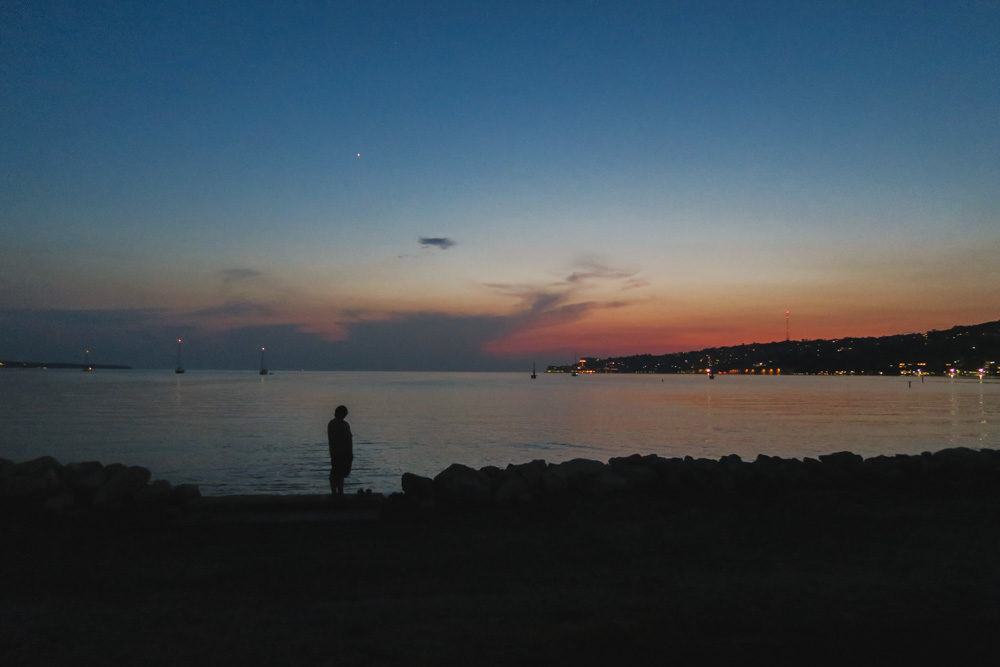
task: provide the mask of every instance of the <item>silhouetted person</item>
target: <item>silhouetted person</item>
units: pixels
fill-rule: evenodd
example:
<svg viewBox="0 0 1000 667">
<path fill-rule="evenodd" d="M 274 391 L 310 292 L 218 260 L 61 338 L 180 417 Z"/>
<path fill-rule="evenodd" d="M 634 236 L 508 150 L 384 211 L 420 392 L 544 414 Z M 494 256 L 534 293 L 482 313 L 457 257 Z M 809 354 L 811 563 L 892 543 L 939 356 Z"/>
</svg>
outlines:
<svg viewBox="0 0 1000 667">
<path fill-rule="evenodd" d="M 341 405 L 335 409 L 334 418 L 329 422 L 327 427 L 331 465 L 331 471 L 329 477 L 332 496 L 343 496 L 344 479 L 350 474 L 353 461 L 353 436 L 349 425 L 344 418 L 348 415 L 348 410 L 345 406 Z"/>
</svg>

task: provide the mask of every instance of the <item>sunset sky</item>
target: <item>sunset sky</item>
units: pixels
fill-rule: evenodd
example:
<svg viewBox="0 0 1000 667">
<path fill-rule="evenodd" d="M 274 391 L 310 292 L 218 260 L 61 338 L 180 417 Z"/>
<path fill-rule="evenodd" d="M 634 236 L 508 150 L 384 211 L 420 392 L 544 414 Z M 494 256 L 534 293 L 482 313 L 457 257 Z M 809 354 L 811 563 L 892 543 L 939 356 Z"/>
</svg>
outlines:
<svg viewBox="0 0 1000 667">
<path fill-rule="evenodd" d="M 0 22 L 0 359 L 79 361 L 89 347 L 95 362 L 170 367 L 179 336 L 191 368 L 252 368 L 265 345 L 274 368 L 496 370 L 568 362 L 573 357 L 669 352 L 784 338 L 787 308 L 793 338 L 827 338 L 911 332 L 1000 319 L 1000 5 L 996 2 L 596 2 L 106 2 L 5 1 Z"/>
</svg>

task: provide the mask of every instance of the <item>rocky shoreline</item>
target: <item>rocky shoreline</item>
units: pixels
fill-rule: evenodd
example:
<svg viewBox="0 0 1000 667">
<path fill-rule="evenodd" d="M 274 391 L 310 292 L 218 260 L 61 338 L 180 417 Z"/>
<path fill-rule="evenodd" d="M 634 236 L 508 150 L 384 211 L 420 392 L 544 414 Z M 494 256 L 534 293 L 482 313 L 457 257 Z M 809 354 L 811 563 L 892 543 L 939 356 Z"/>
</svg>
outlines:
<svg viewBox="0 0 1000 667">
<path fill-rule="evenodd" d="M 878 456 L 866 459 L 847 450 L 802 460 L 759 455 L 754 461 L 744 461 L 735 454 L 717 460 L 702 458 L 666 458 L 656 455 L 616 457 L 606 463 L 588 459 L 575 459 L 554 465 L 541 460 L 501 468 L 490 466 L 477 469 L 454 463 L 432 479 L 407 473 L 401 479 L 405 499 L 428 508 L 436 505 L 480 507 L 489 505 L 516 506 L 546 500 L 650 499 L 657 498 L 683 503 L 739 499 L 770 498 L 786 495 L 905 491 L 961 488 L 963 492 L 996 490 L 1000 484 L 1000 451 L 988 449 L 977 450 L 959 447 L 915 455 Z"/>
<path fill-rule="evenodd" d="M 558 463 L 537 460 L 505 467 L 488 466 L 477 469 L 456 462 L 432 478 L 406 473 L 401 476 L 402 493 L 385 495 L 362 491 L 333 503 L 328 496 L 234 496 L 202 499 L 198 485 L 152 480 L 150 470 L 139 466 L 85 462 L 62 464 L 50 455 L 19 463 L 0 459 L 0 508 L 8 513 L 39 512 L 52 515 L 130 511 L 171 511 L 177 513 L 201 507 L 225 508 L 231 513 L 244 509 L 283 509 L 287 515 L 320 499 L 320 508 L 379 507 L 386 516 L 439 509 L 528 508 L 541 504 L 622 502 L 690 504 L 761 500 L 792 497 L 879 494 L 960 490 L 963 494 L 995 492 L 1000 486 L 1000 450 L 958 447 L 914 455 L 879 456 L 866 459 L 847 450 L 802 460 L 759 455 L 754 461 L 745 461 L 735 454 L 716 459 L 633 454 L 604 462 L 580 458 Z"/>
<path fill-rule="evenodd" d="M 52 456 L 43 456 L 28 461 L 16 463 L 0 458 L 0 507 L 8 511 L 28 511 L 37 510 L 54 514 L 62 514 L 87 510 L 110 511 L 132 508 L 162 509 L 168 507 L 181 507 L 199 498 L 201 492 L 195 484 L 180 484 L 176 486 L 165 480 L 151 481 L 151 473 L 147 468 L 116 463 L 105 465 L 95 461 L 69 463 L 65 466 Z"/>
<path fill-rule="evenodd" d="M 401 494 L 357 494 L 335 502 L 327 496 L 196 496 L 193 490 L 164 492 L 140 470 L 102 465 L 103 483 L 82 483 L 92 466 L 44 461 L 0 464 L 0 568 L 6 574 L 0 605 L 0 664 L 290 664 L 348 665 L 728 663 L 754 656 L 776 663 L 861 664 L 938 660 L 944 664 L 973 664 L 974 657 L 995 649 L 994 631 L 1000 619 L 1000 454 L 992 450 L 950 449 L 921 455 L 865 459 L 843 451 L 813 460 L 670 459 L 637 455 L 608 461 L 527 462 L 502 469 L 453 465 L 432 478 L 406 476 Z"/>
</svg>

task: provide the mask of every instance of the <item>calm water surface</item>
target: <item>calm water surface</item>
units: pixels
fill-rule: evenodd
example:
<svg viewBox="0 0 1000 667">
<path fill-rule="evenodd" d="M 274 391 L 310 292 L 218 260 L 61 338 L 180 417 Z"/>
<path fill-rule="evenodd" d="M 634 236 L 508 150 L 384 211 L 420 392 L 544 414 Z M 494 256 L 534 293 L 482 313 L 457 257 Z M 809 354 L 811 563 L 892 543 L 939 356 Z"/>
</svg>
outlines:
<svg viewBox="0 0 1000 667">
<path fill-rule="evenodd" d="M 865 455 L 927 452 L 953 446 L 1000 448 L 1000 383 L 929 378 L 923 383 L 898 377 L 721 376 L 712 382 L 701 376 L 607 375 L 574 377 L 542 374 L 532 382 L 526 373 L 409 373 L 281 372 L 264 377 L 248 372 L 97 371 L 18 370 L 0 372 L 0 457 L 19 461 L 46 454 L 65 462 L 95 460 L 147 466 L 157 478 L 200 484 L 204 494 L 328 492 L 325 426 L 337 404 L 348 404 L 355 441 L 355 465 L 346 490 L 398 491 L 403 471 L 432 476 L 454 462 L 499 466 L 541 458 L 553 463 L 578 457 L 602 459 L 635 453 L 717 458 L 735 452 L 747 460 L 760 453 L 799 458 L 847 449 Z"/>
</svg>

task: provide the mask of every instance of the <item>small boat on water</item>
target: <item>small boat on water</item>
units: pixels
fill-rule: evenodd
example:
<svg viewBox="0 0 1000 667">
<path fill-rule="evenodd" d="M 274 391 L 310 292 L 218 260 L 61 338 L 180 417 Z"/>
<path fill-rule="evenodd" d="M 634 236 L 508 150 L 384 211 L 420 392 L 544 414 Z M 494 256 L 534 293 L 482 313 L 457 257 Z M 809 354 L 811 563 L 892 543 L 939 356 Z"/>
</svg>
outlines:
<svg viewBox="0 0 1000 667">
<path fill-rule="evenodd" d="M 260 367 L 259 374 L 263 376 L 264 375 L 268 375 L 268 371 L 264 364 L 264 356 L 265 348 L 263 347 L 261 348 L 260 363 Z"/>
<path fill-rule="evenodd" d="M 181 349 L 182 343 L 182 339 L 178 337 L 177 342 L 177 358 L 175 370 L 175 374 L 181 374 L 185 373 L 182 361 L 182 354 Z"/>
<path fill-rule="evenodd" d="M 533 361 L 532 368 L 531 379 L 536 379 L 537 375 L 536 374 L 535 364 Z"/>
<path fill-rule="evenodd" d="M 85 372 L 91 372 L 94 370 L 94 366 L 91 363 L 89 355 L 90 355 L 90 351 L 88 348 L 85 352 L 85 357 L 84 364 L 81 370 Z"/>
</svg>

